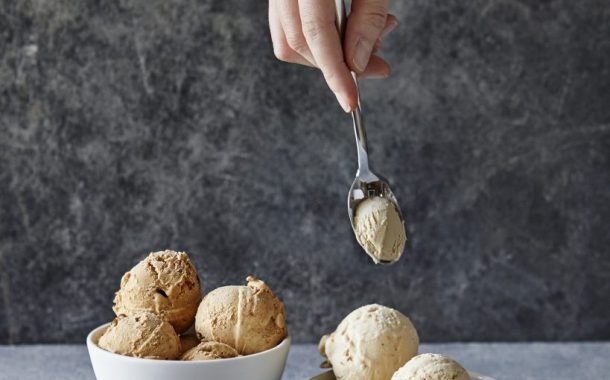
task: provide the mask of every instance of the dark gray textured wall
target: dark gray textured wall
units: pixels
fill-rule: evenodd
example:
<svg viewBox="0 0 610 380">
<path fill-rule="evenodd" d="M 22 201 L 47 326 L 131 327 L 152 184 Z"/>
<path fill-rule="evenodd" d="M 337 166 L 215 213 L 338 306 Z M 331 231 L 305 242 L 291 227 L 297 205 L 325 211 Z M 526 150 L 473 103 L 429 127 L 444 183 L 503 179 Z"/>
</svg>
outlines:
<svg viewBox="0 0 610 380">
<path fill-rule="evenodd" d="M 266 22 L 266 3 L 255 1 L 126 0 L 121 2 L 0 0 L 0 343 L 37 342 L 81 342 L 89 329 L 112 318 L 111 303 L 121 275 L 149 251 L 170 248 L 189 251 L 208 289 L 241 281 L 251 272 L 268 281 L 286 303 L 292 333 L 298 341 L 315 341 L 353 308 L 373 301 L 393 306 L 410 315 L 424 341 L 610 339 L 610 233 L 610 5 L 608 1 L 532 0 L 395 0 L 392 7 L 402 24 L 387 40 L 386 56 L 395 68 L 391 79 L 361 84 L 374 166 L 390 179 L 409 221 L 410 247 L 401 261 L 393 267 L 375 267 L 360 251 L 351 234 L 345 208 L 346 193 L 355 169 L 355 152 L 349 117 L 341 112 L 316 70 L 279 63 L 273 58 Z"/>
</svg>

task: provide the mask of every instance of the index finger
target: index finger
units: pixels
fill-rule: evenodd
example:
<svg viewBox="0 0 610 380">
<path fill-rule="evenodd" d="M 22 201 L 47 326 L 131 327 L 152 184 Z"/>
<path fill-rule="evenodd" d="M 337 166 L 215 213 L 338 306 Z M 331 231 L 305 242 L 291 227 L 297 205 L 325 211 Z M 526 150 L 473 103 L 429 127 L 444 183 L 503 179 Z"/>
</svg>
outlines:
<svg viewBox="0 0 610 380">
<path fill-rule="evenodd" d="M 348 113 L 357 107 L 357 97 L 356 86 L 345 61 L 340 37 L 335 25 L 335 6 L 333 1 L 301 0 L 299 6 L 303 33 L 316 62 L 322 71 L 328 86 L 337 98 L 343 109 Z"/>
</svg>

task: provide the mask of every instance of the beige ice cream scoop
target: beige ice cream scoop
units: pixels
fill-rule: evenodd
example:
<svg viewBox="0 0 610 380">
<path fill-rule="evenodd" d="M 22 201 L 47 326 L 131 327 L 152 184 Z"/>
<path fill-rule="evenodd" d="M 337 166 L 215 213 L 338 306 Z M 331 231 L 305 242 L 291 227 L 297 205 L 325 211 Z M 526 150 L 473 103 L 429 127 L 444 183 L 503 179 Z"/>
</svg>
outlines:
<svg viewBox="0 0 610 380">
<path fill-rule="evenodd" d="M 354 218 L 354 229 L 356 237 L 358 241 L 375 263 L 394 262 L 398 260 L 403 252 L 406 240 L 406 235 L 404 223 L 395 205 L 388 198 L 376 197 L 368 198 L 358 203 Z"/>
<path fill-rule="evenodd" d="M 204 360 L 213 360 L 218 359 L 231 358 L 239 356 L 238 352 L 232 347 L 226 344 L 218 342 L 208 341 L 207 342 L 203 342 L 187 351 L 182 355 L 181 360 L 193 361 Z"/>
<path fill-rule="evenodd" d="M 449 357 L 437 354 L 422 354 L 412 358 L 392 376 L 391 380 L 471 380 L 468 372 L 457 362 Z"/>
<path fill-rule="evenodd" d="M 102 348 L 111 352 L 123 355 L 143 358 L 158 359 L 174 359 L 178 357 L 181 350 L 180 339 L 171 324 L 162 319 L 154 313 L 146 312 L 142 312 L 129 315 L 121 315 L 114 319 L 112 323 L 100 338 L 98 344 Z"/>
<path fill-rule="evenodd" d="M 182 335 L 180 336 L 181 348 L 181 354 L 183 354 L 187 351 L 195 347 L 201 343 L 201 342 L 197 337 L 196 335 L 192 334 L 185 334 L 187 335 Z"/>
<path fill-rule="evenodd" d="M 193 323 L 197 308 L 202 296 L 201 284 L 195 268 L 186 253 L 168 250 L 152 253 L 134 267 L 122 277 L 120 288 L 115 297 L 113 309 L 117 315 L 137 313 L 143 311 L 151 311 L 161 316 L 171 323 L 179 334 L 186 331 Z"/>
<path fill-rule="evenodd" d="M 323 336 L 320 342 L 319 347 L 321 354 L 326 357 L 333 370 L 335 377 L 339 380 L 390 380 L 395 371 L 410 359 L 417 354 L 419 343 L 417 332 L 408 318 L 397 310 L 376 304 L 372 304 L 358 308 L 345 317 L 332 334 Z"/>
<path fill-rule="evenodd" d="M 206 295 L 199 306 L 196 317 L 195 328 L 198 335 L 202 340 L 221 342 L 235 348 L 240 354 L 245 355 L 256 353 L 272 348 L 281 342 L 287 335 L 284 306 L 265 283 L 250 275 L 247 279 L 247 286 L 226 286 L 218 288 Z"/>
</svg>

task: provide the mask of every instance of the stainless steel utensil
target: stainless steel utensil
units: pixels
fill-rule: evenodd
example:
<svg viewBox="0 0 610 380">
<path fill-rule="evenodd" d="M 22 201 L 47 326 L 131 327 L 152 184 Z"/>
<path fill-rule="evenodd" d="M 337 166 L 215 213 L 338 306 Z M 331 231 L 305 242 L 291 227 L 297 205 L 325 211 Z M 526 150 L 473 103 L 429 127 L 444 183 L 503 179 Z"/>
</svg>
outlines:
<svg viewBox="0 0 610 380">
<path fill-rule="evenodd" d="M 402 222 L 404 223 L 404 219 L 397 201 L 391 189 L 387 180 L 372 171 L 369 166 L 366 135 L 365 129 L 362 120 L 362 114 L 359 93 L 358 94 L 358 106 L 352 113 L 353 124 L 357 148 L 358 165 L 358 169 L 354 180 L 349 191 L 347 204 L 349 217 L 352 229 L 356 234 L 354 217 L 359 203 L 368 198 L 377 196 L 387 198 L 394 206 Z M 336 10 L 336 25 L 340 35 L 341 41 L 343 41 L 347 19 L 346 8 L 344 0 L 335 0 Z M 380 264 L 392 264 L 399 259 L 394 260 L 380 260 Z M 358 85 L 356 73 L 352 72 L 352 76 L 358 90 Z"/>
</svg>

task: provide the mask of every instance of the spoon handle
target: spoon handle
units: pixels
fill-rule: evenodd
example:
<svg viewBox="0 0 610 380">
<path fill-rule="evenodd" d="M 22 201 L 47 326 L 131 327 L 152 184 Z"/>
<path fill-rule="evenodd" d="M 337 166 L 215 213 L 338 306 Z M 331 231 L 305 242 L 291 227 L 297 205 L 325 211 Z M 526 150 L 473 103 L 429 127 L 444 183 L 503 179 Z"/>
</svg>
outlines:
<svg viewBox="0 0 610 380">
<path fill-rule="evenodd" d="M 358 98 L 358 103 L 356 109 L 351 113 L 353 121 L 354 130 L 357 147 L 358 163 L 358 175 L 366 175 L 370 173 L 368 159 L 368 155 L 366 133 L 362 120 L 362 116 L 358 84 L 356 73 L 352 72 L 351 73 L 356 86 Z M 347 16 L 345 3 L 344 0 L 335 0 L 336 20 L 336 24 L 342 44 L 344 39 Z"/>
</svg>

